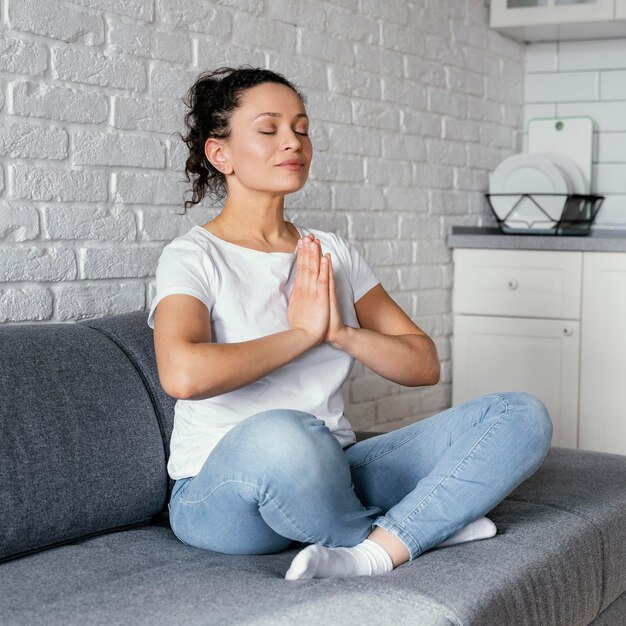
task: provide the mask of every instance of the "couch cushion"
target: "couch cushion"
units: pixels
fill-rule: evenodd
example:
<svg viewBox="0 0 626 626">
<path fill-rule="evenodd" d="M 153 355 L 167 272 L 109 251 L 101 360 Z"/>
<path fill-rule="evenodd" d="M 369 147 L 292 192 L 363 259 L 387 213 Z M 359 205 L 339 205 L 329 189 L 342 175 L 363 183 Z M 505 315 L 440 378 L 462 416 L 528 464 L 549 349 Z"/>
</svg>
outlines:
<svg viewBox="0 0 626 626">
<path fill-rule="evenodd" d="M 432 550 L 382 576 L 285 581 L 283 576 L 302 545 L 275 555 L 234 556 L 202 550 L 182 544 L 167 527 L 153 525 L 98 537 L 6 563 L 0 566 L 0 585 L 7 622 L 15 626 L 98 623 L 147 625 L 155 623 L 280 625 L 330 623 L 369 623 L 420 626 L 457 625 L 548 624 L 554 626 L 590 623 L 601 612 L 607 588 L 613 588 L 621 573 L 606 567 L 598 525 L 605 526 L 612 542 L 624 541 L 624 530 L 605 522 L 618 516 L 626 522 L 623 502 L 612 486 L 626 466 L 626 457 L 553 449 L 531 483 L 525 484 L 489 513 L 499 530 L 492 539 Z M 595 473 L 573 499 L 604 501 L 604 506 L 597 506 L 593 523 L 578 513 L 540 502 L 545 493 L 565 489 L 584 472 Z"/>
<path fill-rule="evenodd" d="M 166 464 L 170 453 L 169 445 L 173 428 L 175 399 L 165 393 L 159 381 L 153 339 L 153 331 L 147 324 L 148 312 L 139 311 L 125 314 L 92 319 L 79 322 L 102 333 L 112 341 L 124 352 L 134 365 L 137 373 L 142 379 L 151 399 L 158 421 L 165 450 Z M 168 502 L 171 490 L 175 481 L 167 477 Z"/>
<path fill-rule="evenodd" d="M 58 324 L 21 325 L 0 327 L 0 493 L 0 559 L 107 530 L 146 522 L 164 506 L 167 485 L 163 444 L 152 402 L 134 366 L 116 344 L 101 333 L 80 324 Z"/>
</svg>

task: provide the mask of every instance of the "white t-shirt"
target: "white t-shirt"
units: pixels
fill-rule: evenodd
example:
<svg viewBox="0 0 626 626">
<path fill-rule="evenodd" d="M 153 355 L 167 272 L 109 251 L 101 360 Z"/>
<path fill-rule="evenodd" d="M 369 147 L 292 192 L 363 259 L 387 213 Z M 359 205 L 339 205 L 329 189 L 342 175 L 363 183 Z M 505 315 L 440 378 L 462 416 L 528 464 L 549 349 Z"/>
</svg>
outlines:
<svg viewBox="0 0 626 626">
<path fill-rule="evenodd" d="M 173 294 L 189 294 L 204 303 L 210 316 L 212 343 L 244 342 L 290 329 L 287 317 L 287 308 L 295 276 L 297 253 L 257 251 L 222 240 L 198 224 L 163 248 L 156 271 L 156 292 L 149 311 L 148 324 L 152 329 L 155 310 L 161 298 Z M 229 430 L 248 417 L 265 410 L 283 408 L 305 411 L 323 420 L 343 448 L 356 440 L 350 423 L 343 413 L 344 405 L 341 388 L 351 371 L 355 360 L 350 355 L 323 342 L 255 382 L 230 392 L 202 400 L 177 400 L 167 468 L 169 476 L 175 480 L 197 475 L 212 450 Z M 354 303 L 380 282 L 367 262 L 347 240 L 336 234 L 293 224 L 303 236 L 310 233 L 319 239 L 323 254 L 330 251 L 335 277 L 336 289 L 343 322 L 350 326 L 359 327 Z"/>
</svg>

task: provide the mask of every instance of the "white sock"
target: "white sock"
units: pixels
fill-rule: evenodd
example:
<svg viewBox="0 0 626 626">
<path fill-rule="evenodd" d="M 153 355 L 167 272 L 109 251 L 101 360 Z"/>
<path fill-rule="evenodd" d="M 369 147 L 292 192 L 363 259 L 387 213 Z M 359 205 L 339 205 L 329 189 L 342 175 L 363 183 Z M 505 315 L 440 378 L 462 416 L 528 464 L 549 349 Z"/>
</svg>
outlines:
<svg viewBox="0 0 626 626">
<path fill-rule="evenodd" d="M 319 544 L 312 544 L 300 551 L 293 560 L 285 576 L 286 580 L 294 580 L 308 578 L 345 577 L 363 575 L 375 575 L 389 572 L 394 568 L 391 558 L 384 548 L 375 542 L 366 539 L 361 543 L 351 548 L 345 547 L 326 547 Z"/>
<path fill-rule="evenodd" d="M 435 548 L 446 547 L 471 541 L 493 537 L 497 530 L 495 525 L 492 521 L 485 517 L 481 517 L 460 529 L 460 530 L 449 538 L 433 547 Z"/>
</svg>

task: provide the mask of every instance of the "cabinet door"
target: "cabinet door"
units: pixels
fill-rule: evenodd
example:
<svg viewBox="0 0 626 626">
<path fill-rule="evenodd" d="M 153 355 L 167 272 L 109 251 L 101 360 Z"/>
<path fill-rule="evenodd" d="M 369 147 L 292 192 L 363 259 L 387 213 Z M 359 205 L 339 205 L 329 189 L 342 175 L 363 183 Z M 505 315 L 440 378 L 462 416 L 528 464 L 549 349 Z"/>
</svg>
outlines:
<svg viewBox="0 0 626 626">
<path fill-rule="evenodd" d="M 615 0 L 491 0 L 490 15 L 490 27 L 555 24 L 561 24 L 610 20 L 614 17 Z"/>
<path fill-rule="evenodd" d="M 576 321 L 455 315 L 454 320 L 452 386 L 454 405 L 479 396 L 494 392 L 521 391 L 533 394 L 542 400 L 550 413 L 554 427 L 552 445 L 575 448 L 577 444 L 578 390 L 580 337 L 580 323 Z"/>
<path fill-rule="evenodd" d="M 583 268 L 583 292 L 581 354 L 580 425 L 580 448 L 626 455 L 626 254 L 616 253 L 590 253 L 584 253 Z"/>
</svg>

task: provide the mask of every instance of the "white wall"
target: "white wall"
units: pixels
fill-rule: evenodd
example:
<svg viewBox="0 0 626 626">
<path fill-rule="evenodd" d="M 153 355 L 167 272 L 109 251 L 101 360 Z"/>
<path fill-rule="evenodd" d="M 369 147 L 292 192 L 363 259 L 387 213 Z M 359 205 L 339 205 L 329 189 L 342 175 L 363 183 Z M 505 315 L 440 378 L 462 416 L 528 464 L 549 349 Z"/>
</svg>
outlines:
<svg viewBox="0 0 626 626">
<path fill-rule="evenodd" d="M 526 51 L 527 61 L 525 123 L 534 117 L 591 116 L 595 123 L 592 177 L 593 192 L 606 197 L 605 201 L 596 218 L 593 228 L 613 229 L 626 227 L 626 39 L 592 40 L 529 44 Z"/>
<path fill-rule="evenodd" d="M 436 341 L 443 366 L 442 382 L 433 388 L 411 389 L 388 382 L 357 363 L 344 391 L 349 404 L 347 413 L 356 428 L 392 429 L 450 406 L 451 254 L 444 241 L 451 225 L 490 222 L 483 198 L 488 174 L 503 158 L 519 150 L 523 111 L 524 47 L 489 30 L 484 0 L 314 0 L 74 0 L 70 1 L 0 0 L 0 323 L 63 322 L 148 308 L 153 294 L 153 275 L 162 246 L 217 213 L 206 204 L 182 217 L 184 150 L 174 132 L 182 130 L 183 106 L 180 99 L 201 70 L 225 64 L 251 63 L 284 72 L 308 94 L 315 154 L 310 180 L 302 191 L 286 198 L 287 219 L 347 235 L 364 253 L 393 297 Z"/>
</svg>

